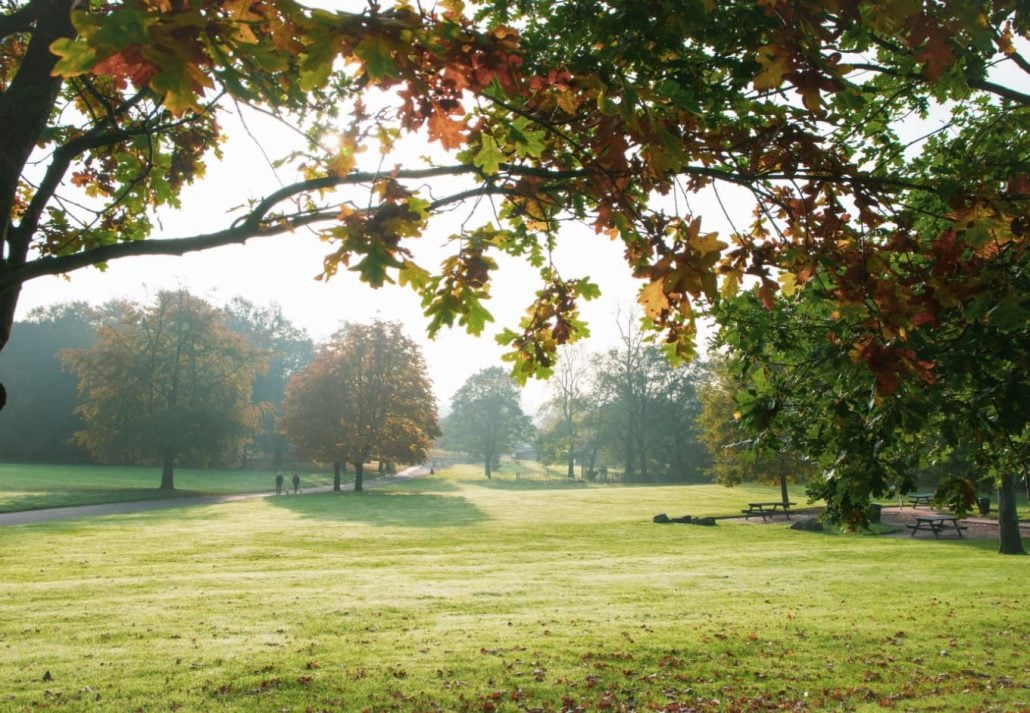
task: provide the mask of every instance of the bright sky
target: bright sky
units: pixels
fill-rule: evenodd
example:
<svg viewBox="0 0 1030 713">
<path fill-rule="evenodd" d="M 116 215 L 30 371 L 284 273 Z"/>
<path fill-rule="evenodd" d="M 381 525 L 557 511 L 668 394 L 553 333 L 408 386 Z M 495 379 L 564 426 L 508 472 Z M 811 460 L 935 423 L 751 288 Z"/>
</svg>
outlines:
<svg viewBox="0 0 1030 713">
<path fill-rule="evenodd" d="M 390 285 L 377 291 L 360 282 L 355 274 L 343 270 L 326 283 L 315 280 L 329 247 L 309 232 L 254 240 L 247 244 L 193 253 L 182 257 L 139 257 L 112 261 L 105 272 L 86 267 L 64 278 L 42 277 L 24 285 L 17 314 L 19 320 L 35 307 L 78 299 L 96 304 L 118 297 L 146 303 L 161 289 L 184 287 L 218 305 L 239 294 L 258 305 L 276 302 L 296 325 L 305 328 L 316 341 L 327 338 L 343 321 L 366 322 L 376 318 L 402 321 L 409 336 L 422 345 L 441 408 L 446 410 L 452 395 L 475 371 L 499 364 L 504 349 L 495 343 L 494 334 L 506 327 L 514 328 L 539 285 L 534 271 L 517 261 L 502 262 L 496 274 L 489 308 L 496 320 L 478 339 L 458 328 L 443 331 L 432 341 L 425 336 L 426 323 L 417 296 L 408 289 Z M 278 187 L 275 175 L 255 143 L 242 127 L 228 119 L 222 122 L 230 135 L 223 162 L 209 161 L 207 178 L 184 191 L 182 211 L 161 213 L 162 227 L 153 237 L 182 237 L 222 229 L 232 222 L 228 211 L 251 198 L 259 198 Z M 581 305 L 594 336 L 584 345 L 591 350 L 602 350 L 617 343 L 616 315 L 633 309 L 638 283 L 631 278 L 619 245 L 583 226 L 571 225 L 560 235 L 560 248 L 552 258 L 565 279 L 590 275 L 602 288 L 603 298 Z M 436 222 L 434 228 L 420 239 L 426 254 L 417 256 L 425 267 L 432 269 L 449 250 L 445 238 L 468 213 L 456 212 Z M 251 133 L 264 137 L 263 142 L 273 159 L 287 150 L 278 141 L 288 142 L 280 127 L 265 124 L 259 116 L 246 121 Z M 546 385 L 536 381 L 525 388 L 524 406 L 532 415 L 546 396 Z M 408 153 L 390 159 L 416 165 L 426 146 L 413 146 Z M 705 230 L 718 230 L 719 209 L 709 207 L 704 222 Z M 371 148 L 361 160 L 377 160 L 377 152 Z M 446 188 L 434 185 L 436 195 Z"/>
</svg>

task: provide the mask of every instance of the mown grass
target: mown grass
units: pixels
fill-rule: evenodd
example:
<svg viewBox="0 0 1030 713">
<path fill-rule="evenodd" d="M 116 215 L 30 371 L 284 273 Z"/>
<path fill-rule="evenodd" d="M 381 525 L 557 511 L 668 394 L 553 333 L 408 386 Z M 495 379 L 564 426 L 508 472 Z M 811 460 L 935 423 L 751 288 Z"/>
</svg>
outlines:
<svg viewBox="0 0 1030 713">
<path fill-rule="evenodd" d="M 0 711 L 440 711 L 751 710 L 781 707 L 808 710 L 1025 710 L 1029 705 L 1030 636 L 1025 603 L 1029 558 L 998 556 L 993 543 L 834 536 L 792 531 L 783 524 L 653 525 L 653 513 L 719 515 L 760 494 L 711 486 L 551 487 L 544 483 L 486 482 L 469 468 L 366 492 L 251 500 L 207 506 L 1 529 Z"/>
<path fill-rule="evenodd" d="M 175 491 L 160 491 L 161 471 L 159 467 L 0 464 L 0 513 L 68 506 L 194 496 L 208 494 L 226 494 L 274 491 L 274 472 L 231 469 L 200 469 L 180 468 L 175 471 Z M 332 473 L 301 473 L 302 487 L 332 484 Z"/>
</svg>

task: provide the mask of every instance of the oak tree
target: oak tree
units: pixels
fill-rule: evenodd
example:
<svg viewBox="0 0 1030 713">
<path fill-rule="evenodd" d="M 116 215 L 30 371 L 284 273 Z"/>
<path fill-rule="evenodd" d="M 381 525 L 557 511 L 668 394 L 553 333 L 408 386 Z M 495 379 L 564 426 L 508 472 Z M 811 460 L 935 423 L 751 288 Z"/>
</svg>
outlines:
<svg viewBox="0 0 1030 713">
<path fill-rule="evenodd" d="M 355 469 L 355 491 L 363 490 L 364 464 L 373 458 L 383 462 L 419 463 L 426 459 L 431 443 L 439 434 L 435 399 L 419 346 L 404 334 L 398 323 L 377 321 L 369 325 L 349 324 L 335 334 L 310 365 L 297 372 L 287 384 L 279 428 L 303 452 L 314 459 L 335 464 L 351 462 Z M 339 489 L 338 478 L 333 488 Z"/>
<path fill-rule="evenodd" d="M 769 310 L 751 294 L 724 301 L 718 310 L 720 322 L 719 342 L 726 348 L 729 395 L 735 414 L 735 430 L 751 457 L 770 459 L 799 455 L 820 474 L 807 485 L 810 496 L 825 500 L 831 517 L 856 527 L 866 523 L 866 505 L 871 498 L 914 491 L 920 471 L 931 465 L 941 472 L 936 504 L 963 513 L 972 508 L 977 486 L 998 487 L 999 498 L 1000 551 L 1011 554 L 1023 552 L 1015 510 L 1015 482 L 1027 473 L 1030 422 L 1023 404 L 1030 395 L 1027 350 L 1013 348 L 1013 343 L 1027 343 L 1028 321 L 1010 322 L 994 309 L 974 321 L 952 317 L 952 310 L 942 310 L 931 342 L 914 335 L 912 346 L 933 363 L 933 380 L 897 379 L 897 383 L 881 384 L 857 355 L 852 340 L 859 329 L 854 315 L 838 312 L 834 301 L 820 288 L 824 283 L 817 279 L 791 297 L 779 296 Z"/>
<path fill-rule="evenodd" d="M 525 257 L 538 268 L 543 283 L 519 328 L 502 332 L 517 377 L 548 372 L 557 346 L 582 334 L 577 303 L 597 290 L 585 276 L 563 277 L 547 258 L 563 220 L 581 220 L 624 243 L 627 264 L 643 282 L 640 300 L 671 356 L 691 355 L 696 308 L 752 275 L 765 301 L 778 290 L 777 268 L 802 285 L 824 264 L 841 303 L 861 312 L 865 352 L 884 378 L 922 369 L 903 344 L 912 331 L 929 330 L 941 300 L 1001 299 L 1006 285 L 968 279 L 990 249 L 1016 260 L 1026 250 L 1028 181 L 1022 154 L 1029 96 L 1018 88 L 1030 65 L 1020 52 L 1029 22 L 1018 1 L 931 4 L 870 0 L 777 0 L 614 2 L 485 1 L 474 6 L 451 0 L 426 10 L 403 1 L 386 10 L 373 1 L 363 12 L 313 10 L 295 2 L 128 0 L 9 0 L 0 16 L 0 132 L 5 138 L 0 169 L 0 215 L 5 222 L 0 272 L 0 344 L 5 343 L 20 285 L 33 278 L 135 254 L 177 254 L 313 225 L 331 243 L 323 274 L 351 268 L 374 286 L 397 280 L 421 293 L 432 330 L 458 321 L 477 333 L 490 317 L 484 306 L 498 253 Z M 309 142 L 280 165 L 296 168 L 298 180 L 244 205 L 223 230 L 151 241 L 154 209 L 177 204 L 182 186 L 199 179 L 222 138 L 217 115 L 230 100 L 281 116 Z M 453 235 L 454 252 L 436 269 L 417 264 L 411 246 L 436 214 L 461 203 L 494 200 L 492 218 L 479 226 L 465 222 Z M 721 236 L 701 229 L 701 216 L 678 200 L 712 187 L 740 186 L 752 198 L 753 218 Z M 394 153 L 405 136 L 428 137 L 452 160 L 413 166 Z M 936 126 L 924 136 L 907 136 L 902 128 L 932 112 Z M 955 254 L 956 271 L 930 274 L 934 257 Z M 374 145 L 384 154 L 368 171 L 358 164 L 359 152 Z M 443 176 L 462 179 L 433 194 L 426 182 Z M 359 200 L 332 191 L 344 184 L 366 188 Z"/>
<path fill-rule="evenodd" d="M 265 368 L 265 356 L 227 328 L 218 309 L 184 291 L 158 293 L 155 303 L 149 307 L 127 306 L 122 320 L 100 326 L 94 346 L 63 352 L 63 360 L 79 379 L 80 414 L 86 426 L 76 434 L 77 441 L 104 462 L 155 463 L 162 465 L 161 489 L 174 489 L 174 465 L 183 462 L 201 465 L 223 462 L 238 455 L 240 447 L 257 430 L 259 410 L 251 401 L 254 378 Z"/>
</svg>

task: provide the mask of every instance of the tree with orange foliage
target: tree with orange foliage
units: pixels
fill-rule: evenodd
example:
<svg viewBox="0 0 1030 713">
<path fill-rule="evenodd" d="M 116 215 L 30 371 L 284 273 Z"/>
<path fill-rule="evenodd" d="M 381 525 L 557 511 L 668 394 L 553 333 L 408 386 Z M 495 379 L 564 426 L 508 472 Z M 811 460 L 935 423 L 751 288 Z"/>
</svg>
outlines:
<svg viewBox="0 0 1030 713">
<path fill-rule="evenodd" d="M 426 459 L 431 442 L 439 435 L 435 399 L 419 347 L 404 335 L 398 323 L 377 321 L 370 325 L 350 324 L 335 334 L 310 365 L 297 372 L 287 384 L 279 428 L 307 457 L 336 465 L 334 489 L 339 490 L 339 465 L 350 461 L 355 467 L 355 491 L 363 490 L 364 464 L 374 458 L 384 462 L 419 463 Z"/>
</svg>

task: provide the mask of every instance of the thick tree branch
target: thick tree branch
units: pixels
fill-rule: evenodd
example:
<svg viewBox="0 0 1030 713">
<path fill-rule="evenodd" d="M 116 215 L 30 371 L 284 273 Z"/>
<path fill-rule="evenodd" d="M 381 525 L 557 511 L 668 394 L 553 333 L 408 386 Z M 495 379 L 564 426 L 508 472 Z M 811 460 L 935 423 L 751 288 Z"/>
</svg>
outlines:
<svg viewBox="0 0 1030 713">
<path fill-rule="evenodd" d="M 275 203 L 270 202 L 271 196 L 259 204 L 247 217 L 226 230 L 180 238 L 142 240 L 100 246 L 69 255 L 43 257 L 10 270 L 0 270 L 0 293 L 30 280 L 43 276 L 65 274 L 81 268 L 116 259 L 138 256 L 180 256 L 188 253 L 236 244 L 242 244 L 251 239 L 276 236 L 305 226 L 335 220 L 339 213 L 339 208 L 329 208 L 264 220 Z M 510 189 L 487 185 L 464 191 L 434 201 L 428 208 L 434 210 L 485 194 L 506 195 L 511 193 Z M 308 185 L 308 190 L 339 185 L 344 179 L 331 177 L 296 185 Z M 448 172 L 441 169 L 428 169 L 424 171 L 412 171 L 407 174 L 443 175 Z M 295 185 L 277 192 L 281 200 L 296 194 Z M 351 174 L 364 180 L 351 182 L 365 182 L 378 174 Z M 310 186 L 325 182 L 325 186 Z"/>
<path fill-rule="evenodd" d="M 29 31 L 32 27 L 35 20 L 40 2 L 37 0 L 7 15 L 0 16 L 0 40 L 10 35 Z"/>
<path fill-rule="evenodd" d="M 61 79 L 50 75 L 57 58 L 49 51 L 50 43 L 59 38 L 75 34 L 68 15 L 75 0 L 38 0 L 32 4 L 37 25 L 18 71 L 7 90 L 0 95 L 0 172 L 0 239 L 6 244 L 7 252 L 0 258 L 17 265 L 27 257 L 28 237 L 23 235 L 14 236 L 10 232 L 11 199 L 15 196 L 22 170 L 47 122 L 61 83 Z"/>
</svg>

